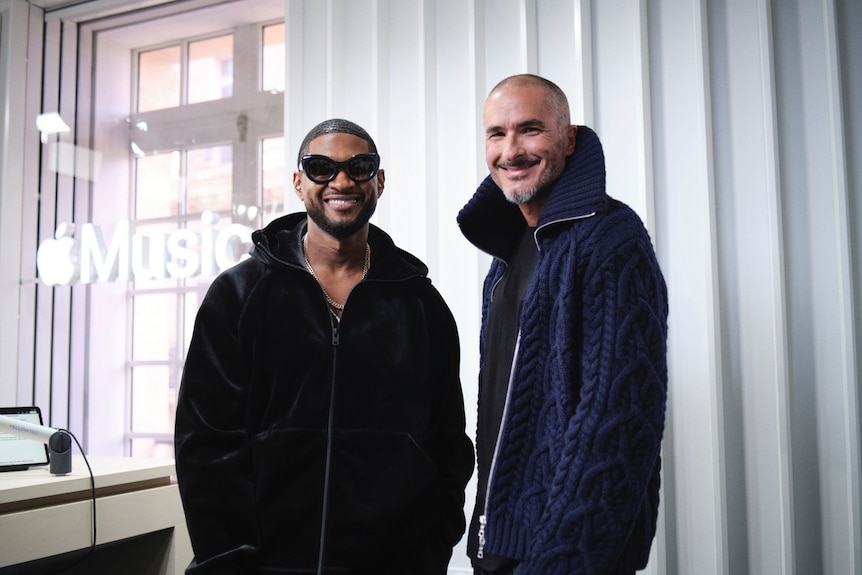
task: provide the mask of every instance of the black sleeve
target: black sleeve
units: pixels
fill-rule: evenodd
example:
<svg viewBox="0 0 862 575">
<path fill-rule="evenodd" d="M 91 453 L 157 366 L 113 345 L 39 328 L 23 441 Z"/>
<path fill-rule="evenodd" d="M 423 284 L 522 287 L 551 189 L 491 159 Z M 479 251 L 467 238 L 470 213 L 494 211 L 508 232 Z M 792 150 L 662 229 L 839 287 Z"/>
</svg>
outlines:
<svg viewBox="0 0 862 575">
<path fill-rule="evenodd" d="M 465 431 L 466 424 L 463 394 L 460 379 L 460 343 L 456 324 L 451 311 L 435 288 L 430 287 L 431 293 L 426 304 L 429 336 L 433 346 L 433 365 L 435 386 L 431 433 L 425 446 L 439 473 L 433 508 L 437 511 L 438 524 L 432 528 L 423 548 L 415 550 L 413 557 L 405 557 L 410 573 L 445 575 L 453 548 L 463 536 L 466 527 L 464 514 L 465 488 L 474 470 L 474 454 L 472 442 Z M 415 571 L 421 563 L 426 564 L 422 571 Z"/>
<path fill-rule="evenodd" d="M 195 575 L 242 572 L 242 566 L 258 552 L 259 540 L 254 514 L 253 484 L 251 478 L 249 444 L 245 423 L 248 365 L 239 336 L 238 324 L 242 302 L 235 284 L 222 276 L 213 283 L 198 312 L 181 382 L 176 415 L 175 444 L 177 478 L 195 558 L 186 573 Z"/>
</svg>

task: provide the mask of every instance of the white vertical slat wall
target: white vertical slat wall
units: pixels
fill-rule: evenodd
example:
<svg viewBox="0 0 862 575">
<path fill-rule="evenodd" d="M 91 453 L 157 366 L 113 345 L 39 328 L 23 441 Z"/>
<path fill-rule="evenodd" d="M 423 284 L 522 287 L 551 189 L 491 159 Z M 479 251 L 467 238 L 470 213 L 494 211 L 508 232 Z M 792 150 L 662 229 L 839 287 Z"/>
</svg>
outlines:
<svg viewBox="0 0 862 575">
<path fill-rule="evenodd" d="M 702 2 L 670 1 L 652 5 L 648 17 L 649 80 L 652 99 L 652 128 L 657 226 L 654 239 L 668 284 L 670 309 L 668 425 L 664 452 L 664 520 L 667 572 L 687 573 L 693 565 L 705 573 L 728 574 L 726 507 L 728 495 L 726 487 L 724 398 L 717 237 L 712 152 L 708 40 Z M 625 144 L 625 138 L 605 142 L 609 149 Z M 610 195 L 620 193 L 610 186 Z M 621 164 L 607 169 L 623 169 Z"/>
<path fill-rule="evenodd" d="M 29 40 L 30 6 L 9 0 L 0 0 L 0 405 L 15 405 L 19 398 L 27 398 L 32 402 L 32 378 L 19 379 L 19 340 L 18 323 L 20 303 L 23 294 L 34 289 L 34 285 L 22 286 L 20 280 L 24 248 L 21 244 L 25 206 L 23 192 L 30 172 L 30 183 L 38 177 L 38 167 L 28 160 L 24 150 L 25 118 L 36 111 L 28 108 L 28 65 L 27 56 L 31 47 Z M 33 134 L 26 145 L 38 140 L 38 135 Z M 20 53 L 11 49 L 12 45 L 19 47 Z"/>
<path fill-rule="evenodd" d="M 388 181 L 376 222 L 425 260 L 459 320 L 463 358 L 462 375 L 469 413 L 475 409 L 479 291 L 488 260 L 464 242 L 453 220 L 485 172 L 481 128 L 481 105 L 489 89 L 507 74 L 532 71 L 553 79 L 569 93 L 574 121 L 594 126 L 606 146 L 609 192 L 637 209 L 653 237 L 670 289 L 670 377 L 662 517 L 648 573 L 710 574 L 862 574 L 860 480 L 860 267 L 862 235 L 860 163 L 862 123 L 861 51 L 857 31 L 862 24 L 862 6 L 854 0 L 602 0 L 389 0 L 287 0 L 287 19 L 294 34 L 288 56 L 287 132 L 292 149 L 312 123 L 327 116 L 346 116 L 367 126 L 379 139 Z M 450 572 L 468 572 L 468 563 L 456 552 Z"/>
<path fill-rule="evenodd" d="M 462 353 L 462 376 L 470 431 L 474 430 L 480 290 L 489 259 L 463 240 L 454 219 L 485 173 L 481 119 L 484 96 L 504 75 L 532 71 L 553 79 L 570 95 L 574 122 L 592 125 L 605 143 L 610 194 L 634 206 L 651 232 L 670 289 L 669 394 L 659 529 L 647 573 L 654 575 L 862 575 L 862 449 L 860 440 L 862 329 L 862 40 L 862 2 L 848 0 L 285 0 L 287 51 L 285 126 L 289 165 L 306 130 L 322 119 L 340 115 L 364 125 L 377 138 L 388 180 L 374 221 L 429 264 L 432 277 L 458 318 Z M 43 31 L 20 0 L 0 0 L 0 168 L 0 399 L 9 404 L 25 397 L 51 406 L 59 424 L 81 417 L 83 398 L 66 396 L 81 369 L 68 356 L 83 334 L 33 314 L 35 299 L 53 297 L 49 290 L 19 279 L 33 276 L 32 236 L 24 227 L 68 217 L 71 206 L 43 196 L 62 189 L 61 201 L 76 192 L 66 180 L 46 178 L 39 214 L 33 188 L 41 167 L 24 150 L 39 146 L 21 118 L 33 118 L 32 96 L 74 107 L 76 96 L 38 79 L 73 75 L 56 56 L 76 48 L 71 26 L 59 46 L 40 47 Z M 463 540 L 454 554 L 449 573 L 470 573 Z M 76 4 L 77 15 L 89 4 L 121 11 L 124 0 L 97 0 Z M 59 316 L 69 317 L 77 304 L 75 297 L 55 300 Z M 45 49 L 44 72 L 33 63 Z M 471 482 L 466 512 L 471 513 L 474 486 Z M 10 249 L 18 236 L 31 243 Z M 23 44 L 30 62 L 25 74 Z"/>
</svg>

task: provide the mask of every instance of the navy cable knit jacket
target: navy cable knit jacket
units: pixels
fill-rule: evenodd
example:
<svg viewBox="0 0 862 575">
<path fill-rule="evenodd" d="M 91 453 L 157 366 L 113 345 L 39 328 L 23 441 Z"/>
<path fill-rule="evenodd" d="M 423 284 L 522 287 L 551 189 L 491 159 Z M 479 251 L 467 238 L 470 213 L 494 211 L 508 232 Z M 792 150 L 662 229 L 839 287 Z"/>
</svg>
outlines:
<svg viewBox="0 0 862 575">
<path fill-rule="evenodd" d="M 610 574 L 644 568 L 655 532 L 659 498 L 661 441 L 663 433 L 667 390 L 667 291 L 650 238 L 638 216 L 628 206 L 606 195 L 604 158 L 600 140 L 590 128 L 580 126 L 575 149 L 540 216 L 536 233 L 539 257 L 520 320 L 520 343 L 486 506 L 485 552 L 520 561 L 522 575 Z M 480 350 L 485 348 L 488 304 L 508 258 L 526 224 L 517 206 L 508 202 L 489 176 L 457 217 L 466 239 L 495 258 L 485 280 Z"/>
</svg>

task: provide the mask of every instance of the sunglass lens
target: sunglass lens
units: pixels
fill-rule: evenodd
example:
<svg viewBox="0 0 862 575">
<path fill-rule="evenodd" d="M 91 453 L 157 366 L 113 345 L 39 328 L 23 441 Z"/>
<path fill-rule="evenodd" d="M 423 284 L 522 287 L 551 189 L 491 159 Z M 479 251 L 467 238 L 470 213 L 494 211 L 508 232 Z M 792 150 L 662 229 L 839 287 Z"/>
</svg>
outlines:
<svg viewBox="0 0 862 575">
<path fill-rule="evenodd" d="M 329 181 L 332 177 L 337 167 L 333 160 L 323 157 L 306 158 L 303 166 L 309 178 L 314 181 L 321 182 Z"/>
<path fill-rule="evenodd" d="M 349 160 L 347 164 L 347 169 L 349 177 L 355 181 L 362 182 L 370 180 L 376 172 L 377 168 L 376 158 L 372 156 L 359 156 Z"/>
</svg>

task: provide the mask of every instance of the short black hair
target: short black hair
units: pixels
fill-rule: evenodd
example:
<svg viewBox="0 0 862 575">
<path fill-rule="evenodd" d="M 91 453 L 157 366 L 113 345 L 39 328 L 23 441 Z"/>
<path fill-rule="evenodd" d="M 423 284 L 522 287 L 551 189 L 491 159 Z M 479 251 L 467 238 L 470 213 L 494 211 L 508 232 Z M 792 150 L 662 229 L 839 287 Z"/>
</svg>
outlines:
<svg viewBox="0 0 862 575">
<path fill-rule="evenodd" d="M 365 129 L 355 123 L 348 120 L 337 118 L 332 118 L 319 123 L 309 131 L 303 140 L 300 146 L 297 158 L 297 167 L 301 164 L 302 157 L 307 154 L 312 141 L 322 135 L 334 133 L 341 133 L 354 135 L 364 140 L 368 145 L 368 153 L 377 153 L 377 148 L 374 141 Z"/>
</svg>

